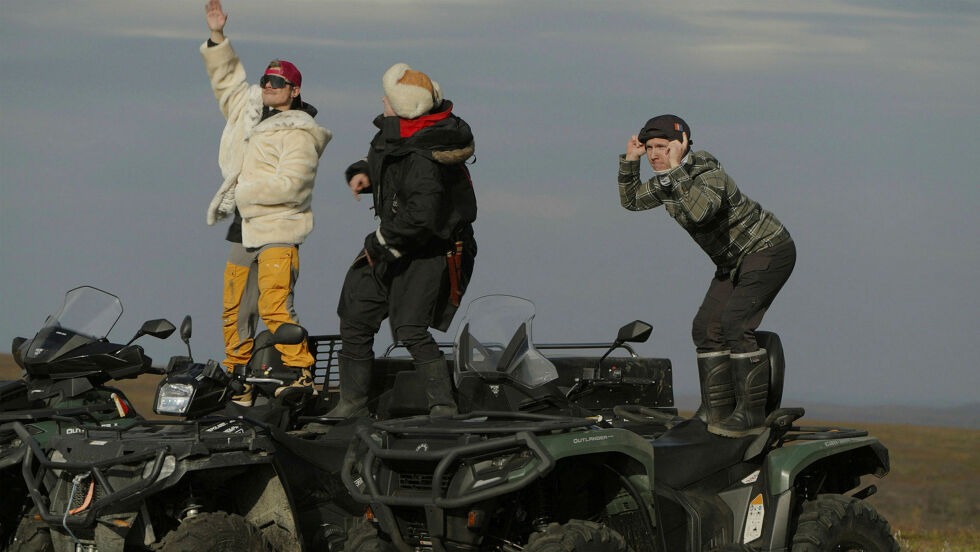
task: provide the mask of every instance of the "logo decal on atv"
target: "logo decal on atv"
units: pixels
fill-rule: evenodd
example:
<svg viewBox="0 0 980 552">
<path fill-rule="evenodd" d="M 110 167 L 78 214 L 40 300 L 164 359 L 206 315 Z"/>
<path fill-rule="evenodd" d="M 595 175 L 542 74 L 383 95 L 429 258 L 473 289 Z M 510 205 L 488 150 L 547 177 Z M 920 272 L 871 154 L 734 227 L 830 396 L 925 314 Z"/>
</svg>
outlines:
<svg viewBox="0 0 980 552">
<path fill-rule="evenodd" d="M 429 450 L 429 446 L 428 444 L 423 442 L 416 447 L 415 451 L 418 452 L 425 452 Z"/>
<path fill-rule="evenodd" d="M 500 386 L 495 384 L 496 385 L 490 385 L 489 388 L 491 392 L 495 397 L 500 395 L 499 394 L 500 390 Z"/>
<path fill-rule="evenodd" d="M 596 435 L 598 436 L 593 436 L 581 438 L 577 438 L 572 440 L 573 444 L 581 444 L 585 443 L 601 441 L 609 439 L 613 437 L 612 435 Z"/>
<path fill-rule="evenodd" d="M 741 483 L 748 485 L 754 483 L 758 480 L 760 474 L 760 470 L 757 470 L 743 479 L 742 478 Z"/>
<path fill-rule="evenodd" d="M 225 422 L 221 422 L 207 429 L 211 432 L 242 434 L 246 431 L 239 425 L 234 423 Z"/>
</svg>

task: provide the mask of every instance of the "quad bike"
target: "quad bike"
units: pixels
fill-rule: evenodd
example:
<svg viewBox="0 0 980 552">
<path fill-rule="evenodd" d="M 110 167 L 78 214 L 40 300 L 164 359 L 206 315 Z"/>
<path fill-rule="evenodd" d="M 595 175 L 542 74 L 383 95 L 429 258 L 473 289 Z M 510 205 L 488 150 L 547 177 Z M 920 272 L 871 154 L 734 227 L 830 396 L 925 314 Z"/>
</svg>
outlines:
<svg viewBox="0 0 980 552">
<path fill-rule="evenodd" d="M 106 385 L 110 381 L 136 377 L 145 373 L 159 373 L 141 347 L 132 343 L 140 336 L 149 335 L 164 339 L 176 329 L 168 321 L 161 319 L 147 321 L 127 344 L 110 343 L 106 338 L 123 311 L 118 297 L 92 287 L 84 286 L 68 291 L 61 309 L 49 318 L 33 338 L 14 338 L 12 349 L 15 361 L 23 370 L 23 379 L 0 382 L 0 486 L 3 490 L 3 499 L 0 503 L 0 549 L 5 549 L 15 537 L 15 531 L 32 505 L 19 468 L 28 446 L 13 431 L 12 422 L 20 422 L 42 450 L 53 436 L 83 432 L 83 427 L 124 427 L 141 419 L 121 390 Z M 29 538 L 32 527 L 25 527 L 19 539 Z"/>
<path fill-rule="evenodd" d="M 866 500 L 877 490 L 874 485 L 862 486 L 861 475 L 885 476 L 890 468 L 887 448 L 862 430 L 794 425 L 804 412 L 802 408 L 779 408 L 784 361 L 779 338 L 774 333 L 758 332 L 760 343 L 770 354 L 773 390 L 762 433 L 736 439 L 710 434 L 700 419 L 683 420 L 637 403 L 614 409 L 614 417 L 583 416 L 562 402 L 590 392 L 587 380 L 567 389 L 555 384 L 558 374 L 555 363 L 538 352 L 530 338 L 533 304 L 520 298 L 500 296 L 478 299 L 470 304 L 455 341 L 455 374 L 461 414 L 449 419 L 417 417 L 380 421 L 354 429 L 359 441 L 346 456 L 341 476 L 349 493 L 364 506 L 364 515 L 352 522 L 345 547 L 346 552 L 457 552 L 500 551 L 695 552 L 716 550 L 813 552 L 831 550 L 890 552 L 899 550 L 887 523 Z M 642 341 L 650 334 L 636 321 L 619 332 L 622 341 Z M 471 398 L 496 397 L 495 410 L 476 409 Z M 525 409 L 543 405 L 549 407 L 532 413 Z"/>
<path fill-rule="evenodd" d="M 289 384 L 289 373 L 283 370 L 275 344 L 293 344 L 308 338 L 322 378 L 335 368 L 337 336 L 308 337 L 303 327 L 282 324 L 275 334 L 258 335 L 254 352 L 244 374 L 229 375 L 216 362 L 195 363 L 190 355 L 191 322 L 187 317 L 180 327 L 181 338 L 188 343 L 188 356 L 172 357 L 158 388 L 153 410 L 160 415 L 181 416 L 184 420 L 141 420 L 125 428 L 106 429 L 86 428 L 79 434 L 51 440 L 46 451 L 17 423 L 13 428 L 31 449 L 22 462 L 22 473 L 39 517 L 46 523 L 48 551 L 115 551 L 150 548 L 171 552 L 185 550 L 272 550 L 340 549 L 336 542 L 343 538 L 344 522 L 351 515 L 343 506 L 355 507 L 336 475 L 352 436 L 340 427 L 329 436 L 305 432 L 303 437 L 288 433 L 315 400 L 310 390 L 290 388 L 276 397 L 275 389 Z M 236 406 L 230 399 L 247 384 L 255 386 L 255 407 Z"/>
<path fill-rule="evenodd" d="M 311 550 L 341 551 L 349 528 L 364 510 L 345 489 L 339 474 L 359 427 L 370 427 L 371 419 L 341 421 L 322 417 L 336 399 L 338 335 L 309 337 L 309 345 L 317 360 L 315 375 L 321 386 L 315 398 L 300 390 L 294 397 L 275 397 L 273 390 L 288 382 L 272 344 L 298 342 L 305 334 L 301 328 L 283 324 L 274 335 L 259 336 L 246 376 L 226 374 L 216 363 L 198 364 L 188 357 L 173 357 L 156 394 L 155 413 L 187 417 L 184 422 L 145 421 L 121 431 L 94 431 L 53 441 L 50 454 L 35 445 L 22 467 L 40 515 L 49 526 L 53 550 L 117 550 L 150 547 L 170 552 L 208 543 L 213 549 L 265 547 L 278 551 Z M 596 362 L 596 358 L 569 356 L 558 358 L 557 394 L 572 392 L 590 407 L 608 410 L 623 401 L 646 404 L 675 415 L 670 390 L 670 363 L 664 359 L 639 359 L 624 340 L 614 346 L 626 349 L 631 356 Z M 384 418 L 429 412 L 410 358 L 390 356 L 390 349 L 375 365 L 377 388 L 370 404 L 374 415 Z M 489 388 L 460 403 L 467 408 L 486 408 L 502 400 L 513 400 L 531 413 L 557 409 L 592 414 L 567 398 L 558 400 L 525 386 L 526 394 L 502 395 Z M 233 406 L 229 398 L 248 382 L 257 391 L 254 407 Z M 539 347 L 555 350 L 609 348 L 610 343 L 543 344 Z M 181 338 L 189 343 L 190 323 L 181 324 Z M 308 421 L 321 427 L 311 431 Z"/>
</svg>

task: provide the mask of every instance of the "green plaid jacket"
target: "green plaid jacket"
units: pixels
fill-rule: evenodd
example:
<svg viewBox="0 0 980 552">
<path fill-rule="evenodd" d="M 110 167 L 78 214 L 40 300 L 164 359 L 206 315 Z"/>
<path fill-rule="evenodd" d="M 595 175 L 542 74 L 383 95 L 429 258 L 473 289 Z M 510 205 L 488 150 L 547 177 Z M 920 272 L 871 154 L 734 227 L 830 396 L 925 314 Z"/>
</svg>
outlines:
<svg viewBox="0 0 980 552">
<path fill-rule="evenodd" d="M 663 205 L 667 211 L 694 239 L 709 256 L 721 272 L 729 272 L 733 277 L 745 255 L 790 241 L 790 235 L 777 218 L 739 191 L 735 183 L 723 170 L 720 162 L 705 150 L 690 153 L 681 165 L 644 183 L 640 178 L 640 161 L 627 161 L 621 153 L 618 176 L 619 191 L 622 207 L 632 211 L 642 211 Z"/>
</svg>

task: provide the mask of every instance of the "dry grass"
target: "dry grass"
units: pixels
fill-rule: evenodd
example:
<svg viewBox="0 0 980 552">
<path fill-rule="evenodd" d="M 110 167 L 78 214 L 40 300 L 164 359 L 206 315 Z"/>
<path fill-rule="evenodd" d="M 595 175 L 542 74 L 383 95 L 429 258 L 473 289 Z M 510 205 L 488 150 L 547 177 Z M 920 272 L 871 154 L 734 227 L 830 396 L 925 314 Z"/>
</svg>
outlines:
<svg viewBox="0 0 980 552">
<path fill-rule="evenodd" d="M 980 430 L 922 426 L 827 422 L 806 419 L 806 424 L 859 427 L 867 430 L 889 448 L 892 472 L 881 481 L 869 476 L 865 484 L 875 483 L 880 491 L 868 499 L 890 523 L 904 552 L 972 552 L 980 550 L 980 530 L 977 526 L 980 512 Z M 120 382 L 116 386 L 122 389 L 142 414 L 152 417 L 152 399 L 160 376 L 144 375 L 137 379 Z M 0 380 L 20 378 L 20 372 L 8 355 L 0 355 Z"/>
<path fill-rule="evenodd" d="M 902 552 L 975 552 L 980 549 L 980 535 L 975 531 L 962 530 L 962 531 L 951 530 L 949 531 L 932 531 L 921 533 L 897 531 L 895 535 L 900 545 Z"/>
<path fill-rule="evenodd" d="M 980 550 L 980 529 L 977 524 L 980 517 L 980 430 L 934 427 L 855 423 L 851 425 L 866 428 L 889 448 L 892 472 L 877 483 L 879 492 L 869 500 L 890 523 L 896 532 L 903 550 L 921 552 L 952 552 Z"/>
</svg>

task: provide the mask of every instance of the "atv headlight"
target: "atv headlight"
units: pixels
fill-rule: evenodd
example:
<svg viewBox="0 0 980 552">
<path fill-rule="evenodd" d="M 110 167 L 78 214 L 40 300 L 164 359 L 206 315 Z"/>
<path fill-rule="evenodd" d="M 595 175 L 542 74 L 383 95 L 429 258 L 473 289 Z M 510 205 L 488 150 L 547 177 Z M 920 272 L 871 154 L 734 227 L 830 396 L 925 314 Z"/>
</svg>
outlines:
<svg viewBox="0 0 980 552">
<path fill-rule="evenodd" d="M 181 415 L 187 411 L 194 393 L 194 386 L 184 383 L 168 383 L 161 386 L 158 390 L 155 411 L 160 414 Z"/>
<path fill-rule="evenodd" d="M 501 455 L 475 462 L 472 466 L 472 481 L 468 487 L 475 490 L 483 487 L 492 486 L 507 481 L 512 474 L 521 470 L 529 465 L 534 458 L 529 450 L 525 449 L 518 452 Z"/>
</svg>

